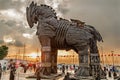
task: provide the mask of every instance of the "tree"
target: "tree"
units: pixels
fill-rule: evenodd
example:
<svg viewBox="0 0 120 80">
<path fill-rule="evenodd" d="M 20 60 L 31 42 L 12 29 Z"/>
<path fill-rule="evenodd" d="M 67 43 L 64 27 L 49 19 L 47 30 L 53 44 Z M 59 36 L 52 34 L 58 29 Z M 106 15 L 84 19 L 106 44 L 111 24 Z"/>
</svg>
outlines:
<svg viewBox="0 0 120 80">
<path fill-rule="evenodd" d="M 8 52 L 8 47 L 4 45 L 3 45 L 1 46 L 0 47 L 0 60 L 7 56 Z"/>
</svg>

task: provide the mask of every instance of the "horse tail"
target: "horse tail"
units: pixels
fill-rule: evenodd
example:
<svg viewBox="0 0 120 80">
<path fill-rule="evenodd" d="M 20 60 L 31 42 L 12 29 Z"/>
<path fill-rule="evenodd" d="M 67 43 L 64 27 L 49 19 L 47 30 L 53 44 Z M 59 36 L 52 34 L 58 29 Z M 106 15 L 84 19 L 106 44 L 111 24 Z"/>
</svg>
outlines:
<svg viewBox="0 0 120 80">
<path fill-rule="evenodd" d="M 90 45 L 89 43 L 90 47 L 90 53 L 98 53 L 97 41 L 101 42 L 99 41 L 103 42 L 103 39 L 101 35 L 93 26 L 89 25 L 85 25 L 85 29 L 90 32 L 93 36 L 90 40 Z"/>
<path fill-rule="evenodd" d="M 98 50 L 97 41 L 93 39 L 90 39 L 90 44 L 89 42 L 90 48 L 90 53 L 98 53 L 99 51 Z"/>
</svg>

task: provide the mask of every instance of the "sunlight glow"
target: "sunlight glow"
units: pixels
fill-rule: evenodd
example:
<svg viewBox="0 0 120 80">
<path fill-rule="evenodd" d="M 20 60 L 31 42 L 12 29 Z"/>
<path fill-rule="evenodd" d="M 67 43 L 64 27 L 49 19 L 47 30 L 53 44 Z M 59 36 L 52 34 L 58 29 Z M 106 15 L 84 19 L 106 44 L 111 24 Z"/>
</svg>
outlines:
<svg viewBox="0 0 120 80">
<path fill-rule="evenodd" d="M 37 57 L 37 53 L 34 52 L 28 55 L 32 58 L 36 58 Z"/>
<path fill-rule="evenodd" d="M 31 38 L 34 36 L 27 33 L 23 33 L 23 36 L 26 38 L 32 39 Z"/>
</svg>

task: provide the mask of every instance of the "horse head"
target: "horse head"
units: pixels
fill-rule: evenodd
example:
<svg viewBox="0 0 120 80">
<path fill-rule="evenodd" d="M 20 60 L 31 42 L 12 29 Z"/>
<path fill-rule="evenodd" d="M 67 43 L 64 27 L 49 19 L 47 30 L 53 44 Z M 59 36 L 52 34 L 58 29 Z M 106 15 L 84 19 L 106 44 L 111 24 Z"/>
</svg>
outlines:
<svg viewBox="0 0 120 80">
<path fill-rule="evenodd" d="M 38 5 L 32 1 L 33 2 L 29 5 L 30 6 L 26 8 L 26 15 L 28 23 L 31 29 L 34 25 L 34 23 L 38 23 L 36 22 L 41 19 L 41 20 L 47 18 L 51 17 L 55 17 L 56 19 L 56 13 L 54 9 L 53 8 L 49 6 L 44 4 Z"/>
</svg>

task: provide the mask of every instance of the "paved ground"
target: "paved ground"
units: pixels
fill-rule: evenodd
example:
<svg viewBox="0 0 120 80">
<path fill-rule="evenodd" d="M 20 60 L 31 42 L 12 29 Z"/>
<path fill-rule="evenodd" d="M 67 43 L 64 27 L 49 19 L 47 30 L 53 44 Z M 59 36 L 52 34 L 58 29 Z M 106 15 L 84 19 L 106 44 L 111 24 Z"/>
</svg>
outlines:
<svg viewBox="0 0 120 80">
<path fill-rule="evenodd" d="M 27 73 L 19 73 L 19 74 L 16 74 L 16 76 L 15 76 L 15 80 L 37 80 L 35 78 L 32 78 L 32 79 L 29 78 L 29 79 L 26 79 L 25 77 L 29 76 L 34 74 L 34 72 L 28 71 Z M 9 71 L 7 71 L 7 72 L 2 74 L 1 80 L 9 80 Z M 113 79 L 113 76 L 110 79 L 107 74 L 107 79 L 102 79 L 102 80 L 118 80 L 118 79 Z M 56 80 L 63 80 L 64 77 L 64 75 L 60 77 L 59 77 L 59 79 Z M 69 71 L 69 72 L 73 73 L 72 71 Z M 46 80 L 46 79 L 42 79 L 42 80 Z M 47 80 L 48 80 L 48 79 Z"/>
<path fill-rule="evenodd" d="M 33 71 L 29 71 L 26 73 L 21 73 L 23 72 L 19 73 L 16 73 L 15 78 L 15 80 L 33 80 L 37 80 L 35 78 L 31 78 L 31 79 L 30 78 L 26 78 L 26 77 L 34 75 L 34 72 Z M 9 80 L 9 78 L 10 74 L 9 76 L 10 71 L 6 71 L 6 73 L 2 73 L 2 76 L 0 80 Z M 63 79 L 62 75 L 61 77 L 58 77 L 60 78 L 56 80 L 63 80 Z M 41 79 L 44 80 L 49 80 L 47 79 Z M 63 76 L 64 76 L 64 75 L 63 74 Z"/>
</svg>

